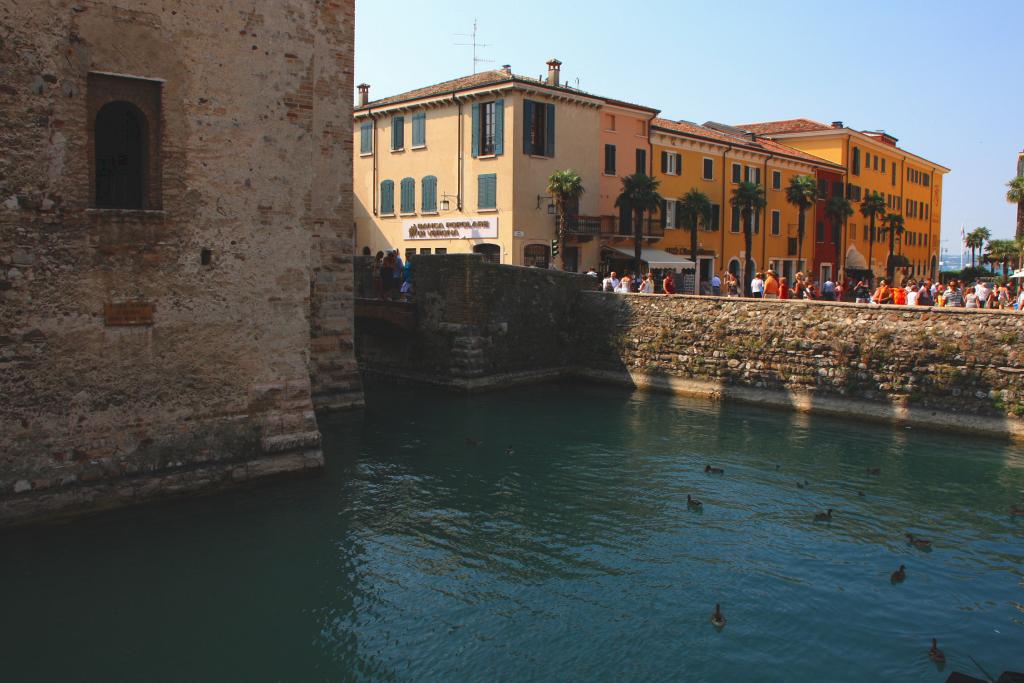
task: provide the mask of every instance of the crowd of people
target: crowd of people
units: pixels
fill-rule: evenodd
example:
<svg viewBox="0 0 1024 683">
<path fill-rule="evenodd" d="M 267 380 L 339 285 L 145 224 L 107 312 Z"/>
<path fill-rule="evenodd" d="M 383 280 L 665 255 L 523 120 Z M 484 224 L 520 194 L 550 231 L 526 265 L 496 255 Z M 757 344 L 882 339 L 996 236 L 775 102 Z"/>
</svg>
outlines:
<svg viewBox="0 0 1024 683">
<path fill-rule="evenodd" d="M 375 296 L 380 299 L 407 299 L 412 296 L 413 288 L 413 276 L 411 263 L 403 261 L 397 249 L 390 249 L 386 251 L 378 251 L 374 258 L 372 269 L 372 277 Z"/>
<path fill-rule="evenodd" d="M 953 307 L 1024 310 L 1024 288 L 1012 281 L 1000 282 L 981 279 L 971 282 L 952 280 L 946 283 L 935 282 L 930 278 L 903 278 L 897 286 L 883 278 L 874 283 L 870 278 L 827 279 L 819 285 L 812 276 L 801 272 L 796 273 L 792 282 L 772 270 L 756 273 L 749 285 L 750 297 L 763 299 L 839 301 L 866 304 Z M 613 271 L 603 278 L 601 288 L 605 292 L 625 293 L 674 294 L 678 291 L 675 275 L 670 271 L 657 278 L 652 271 L 638 277 L 628 274 L 620 276 Z M 738 297 L 743 296 L 742 286 L 736 275 L 730 272 L 725 272 L 701 283 L 701 294 L 715 296 Z M 591 268 L 587 273 L 595 278 L 600 276 Z"/>
</svg>

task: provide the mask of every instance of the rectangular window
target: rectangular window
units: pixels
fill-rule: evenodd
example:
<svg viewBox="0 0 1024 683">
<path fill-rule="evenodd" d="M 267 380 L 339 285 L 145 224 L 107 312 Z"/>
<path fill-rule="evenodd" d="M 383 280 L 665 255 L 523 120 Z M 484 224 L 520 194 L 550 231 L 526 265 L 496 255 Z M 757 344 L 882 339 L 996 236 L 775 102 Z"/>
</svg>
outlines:
<svg viewBox="0 0 1024 683">
<path fill-rule="evenodd" d="M 741 217 L 741 211 L 735 207 L 731 207 L 731 222 L 730 231 L 734 233 L 740 233 Z"/>
<path fill-rule="evenodd" d="M 486 156 L 494 155 L 495 141 L 495 102 L 480 103 L 480 126 L 479 149 L 479 155 Z"/>
<path fill-rule="evenodd" d="M 496 194 L 496 174 L 482 174 L 478 176 L 478 209 L 497 209 Z"/>
<path fill-rule="evenodd" d="M 720 222 L 721 206 L 718 204 L 712 204 L 711 209 L 711 222 L 710 226 L 706 226 L 707 229 L 711 231 L 718 231 L 720 228 Z"/>
<path fill-rule="evenodd" d="M 673 228 L 678 227 L 676 223 L 677 219 L 677 204 L 676 200 L 666 200 L 665 205 L 665 224 L 667 228 Z"/>
<path fill-rule="evenodd" d="M 405 259 L 407 263 L 412 257 L 416 255 L 417 251 L 416 247 L 405 248 Z"/>
<path fill-rule="evenodd" d="M 404 149 L 404 116 L 397 116 L 392 118 L 391 122 L 392 132 L 392 151 L 400 151 Z"/>
<path fill-rule="evenodd" d="M 439 247 L 434 250 L 435 255 L 446 255 L 447 253 L 447 248 L 446 248 Z"/>
<path fill-rule="evenodd" d="M 871 168 L 871 155 L 868 151 L 867 153 L 866 151 L 864 159 L 865 167 L 869 169 Z"/>
<path fill-rule="evenodd" d="M 382 215 L 394 215 L 394 184 L 392 180 L 385 180 L 381 182 L 380 191 L 380 211 Z"/>
<path fill-rule="evenodd" d="M 412 148 L 426 147 L 425 128 L 425 123 L 426 115 L 423 111 L 412 116 Z"/>
<path fill-rule="evenodd" d="M 402 179 L 400 186 L 401 198 L 400 210 L 402 214 L 410 214 L 415 213 L 415 180 L 411 177 Z"/>
<path fill-rule="evenodd" d="M 827 180 L 823 179 L 818 179 L 818 199 L 823 200 L 827 198 L 828 194 L 828 190 L 829 184 Z"/>
<path fill-rule="evenodd" d="M 756 168 L 754 175 L 754 183 L 760 186 L 762 179 L 761 172 L 761 168 Z"/>
<path fill-rule="evenodd" d="M 888 161 L 884 158 L 882 158 L 881 163 L 881 170 L 882 174 L 887 172 L 886 165 L 886 161 Z"/>
<path fill-rule="evenodd" d="M 816 242 L 823 243 L 825 240 L 825 227 L 823 221 L 818 221 L 816 225 Z"/>
<path fill-rule="evenodd" d="M 879 169 L 879 158 L 876 154 L 873 158 L 873 165 L 872 163 L 873 170 L 878 171 Z"/>
<path fill-rule="evenodd" d="M 742 169 L 740 164 L 733 163 L 732 166 L 732 183 L 737 183 L 741 182 L 742 178 Z"/>
<path fill-rule="evenodd" d="M 869 225 L 864 223 L 863 228 L 863 238 L 862 236 L 863 241 L 867 241 L 869 240 L 868 233 L 869 229 Z"/>
<path fill-rule="evenodd" d="M 616 131 L 616 117 L 611 114 L 605 114 L 605 127 L 607 131 Z"/>
<path fill-rule="evenodd" d="M 860 161 L 860 149 L 854 146 L 852 154 L 852 173 L 855 175 L 859 175 L 861 170 Z"/>
<path fill-rule="evenodd" d="M 713 169 L 714 167 L 713 160 L 708 158 L 703 158 L 703 173 L 702 178 L 705 180 L 713 180 Z"/>
<path fill-rule="evenodd" d="M 616 171 L 616 146 L 611 144 L 605 144 L 604 165 L 604 173 L 608 175 L 615 175 Z"/>
<path fill-rule="evenodd" d="M 647 170 L 646 153 L 646 149 L 636 149 L 636 173 L 641 173 L 646 174 Z"/>
<path fill-rule="evenodd" d="M 772 190 L 781 190 L 781 172 L 777 171 L 772 171 Z"/>
<path fill-rule="evenodd" d="M 780 235 L 781 229 L 781 212 L 778 210 L 773 210 L 771 213 L 771 233 L 774 237 Z"/>
<path fill-rule="evenodd" d="M 524 100 L 524 152 L 528 155 L 553 157 L 555 153 L 555 105 L 528 100 Z"/>
<path fill-rule="evenodd" d="M 832 188 L 833 196 L 842 197 L 843 195 L 843 185 L 842 181 L 833 181 Z"/>
<path fill-rule="evenodd" d="M 372 123 L 362 123 L 360 126 L 360 155 L 367 155 L 372 154 L 372 138 L 373 130 Z"/>
<path fill-rule="evenodd" d="M 897 175 L 898 171 L 896 162 L 891 163 L 891 185 L 895 187 L 897 183 Z"/>
<path fill-rule="evenodd" d="M 681 154 L 665 151 L 661 151 L 661 169 L 663 173 L 670 175 L 680 175 L 681 171 Z"/>
<path fill-rule="evenodd" d="M 431 253 L 431 248 L 421 248 L 418 252 L 422 255 L 430 255 Z"/>
<path fill-rule="evenodd" d="M 421 182 L 421 212 L 426 213 L 437 213 L 437 208 L 436 189 L 437 181 L 435 176 L 425 176 Z"/>
<path fill-rule="evenodd" d="M 930 186 L 930 175 L 924 173 L 923 178 L 923 184 L 926 188 Z"/>
</svg>

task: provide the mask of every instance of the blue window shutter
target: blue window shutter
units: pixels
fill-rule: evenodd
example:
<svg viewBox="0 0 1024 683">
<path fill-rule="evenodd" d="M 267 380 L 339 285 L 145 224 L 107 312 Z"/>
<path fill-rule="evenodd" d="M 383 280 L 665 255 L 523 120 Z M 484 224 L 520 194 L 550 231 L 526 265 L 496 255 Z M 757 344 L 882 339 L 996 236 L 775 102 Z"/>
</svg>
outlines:
<svg viewBox="0 0 1024 683">
<path fill-rule="evenodd" d="M 380 199 L 381 207 L 380 209 L 382 214 L 394 214 L 394 198 L 393 196 L 394 184 L 392 180 L 386 180 L 381 182 L 381 194 Z"/>
<path fill-rule="evenodd" d="M 368 154 L 372 152 L 372 123 L 363 123 L 360 127 L 360 154 Z"/>
<path fill-rule="evenodd" d="M 415 182 L 413 178 L 408 177 L 401 180 L 401 213 L 411 213 L 415 212 Z"/>
<path fill-rule="evenodd" d="M 546 157 L 554 157 L 555 153 L 555 106 L 547 103 L 546 118 L 545 153 Z"/>
<path fill-rule="evenodd" d="M 472 139 L 471 146 L 471 153 L 474 158 L 478 157 L 480 153 L 480 128 L 481 124 L 480 117 L 480 104 L 475 102 L 472 106 L 472 112 L 471 135 Z"/>
<path fill-rule="evenodd" d="M 504 124 L 504 99 L 499 99 L 494 102 L 495 132 L 495 155 L 503 155 Z"/>
<path fill-rule="evenodd" d="M 404 148 L 404 116 L 397 116 L 392 118 L 392 150 L 400 150 Z"/>
<path fill-rule="evenodd" d="M 496 174 L 481 174 L 478 178 L 478 208 L 483 209 L 491 209 L 496 208 Z"/>
<path fill-rule="evenodd" d="M 425 146 L 425 113 L 420 112 L 412 116 L 412 146 Z"/>
<path fill-rule="evenodd" d="M 524 154 L 531 154 L 531 130 L 533 122 L 533 111 L 535 103 L 529 100 L 524 100 L 523 147 Z"/>
<path fill-rule="evenodd" d="M 436 212 L 437 208 L 436 201 L 436 177 L 432 176 L 425 176 L 422 181 L 422 212 Z"/>
</svg>

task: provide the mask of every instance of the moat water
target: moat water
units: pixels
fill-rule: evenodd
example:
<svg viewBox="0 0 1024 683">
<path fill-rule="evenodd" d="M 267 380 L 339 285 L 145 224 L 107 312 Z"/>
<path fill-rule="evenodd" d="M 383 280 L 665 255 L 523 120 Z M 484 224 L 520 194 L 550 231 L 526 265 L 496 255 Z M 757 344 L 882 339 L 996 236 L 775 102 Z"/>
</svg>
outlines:
<svg viewBox="0 0 1024 683">
<path fill-rule="evenodd" d="M 943 681 L 954 668 L 980 676 L 971 657 L 991 673 L 1024 668 L 1024 517 L 1010 517 L 1009 506 L 1024 503 L 1024 452 L 1006 443 L 624 391 L 601 387 L 552 385 L 463 398 L 431 389 L 369 386 L 367 412 L 339 418 L 326 427 L 327 475 L 246 487 L 226 494 L 126 509 L 66 524 L 0 532 L 0 681 L 831 681 Z M 926 656 L 933 636 L 950 660 L 941 671 Z M 906 545 L 905 531 L 933 540 L 930 553 Z M 728 622 L 720 632 L 708 622 L 717 601 Z M 889 574 L 906 564 L 907 580 L 892 586 Z M 704 502 L 702 513 L 687 511 L 687 493 Z M 835 509 L 831 523 L 813 522 L 815 511 Z M 703 473 L 707 463 L 725 468 L 723 477 Z"/>
</svg>

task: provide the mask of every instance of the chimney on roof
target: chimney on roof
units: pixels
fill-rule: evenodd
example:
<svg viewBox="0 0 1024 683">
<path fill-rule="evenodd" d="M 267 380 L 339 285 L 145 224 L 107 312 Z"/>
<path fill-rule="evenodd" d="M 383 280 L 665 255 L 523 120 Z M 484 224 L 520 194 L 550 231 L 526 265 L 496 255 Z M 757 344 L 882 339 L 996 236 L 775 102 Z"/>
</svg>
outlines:
<svg viewBox="0 0 1024 683">
<path fill-rule="evenodd" d="M 504 71 L 506 75 L 512 75 L 512 69 L 510 64 L 506 64 L 502 66 L 502 70 Z"/>
<path fill-rule="evenodd" d="M 548 72 L 546 83 L 552 86 L 560 86 L 560 68 L 562 64 L 559 60 L 553 58 L 547 62 Z"/>
<path fill-rule="evenodd" d="M 841 121 L 833 121 L 831 125 L 832 125 L 832 128 L 836 129 L 840 129 L 844 128 L 844 123 Z"/>
<path fill-rule="evenodd" d="M 747 131 L 747 135 L 749 139 L 753 142 L 756 142 L 758 138 L 757 133 L 752 131 Z"/>
<path fill-rule="evenodd" d="M 370 85 L 363 83 L 357 86 L 359 94 L 359 106 L 367 106 L 369 98 L 369 93 Z"/>
</svg>

